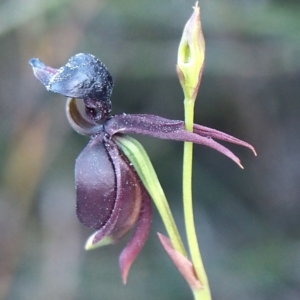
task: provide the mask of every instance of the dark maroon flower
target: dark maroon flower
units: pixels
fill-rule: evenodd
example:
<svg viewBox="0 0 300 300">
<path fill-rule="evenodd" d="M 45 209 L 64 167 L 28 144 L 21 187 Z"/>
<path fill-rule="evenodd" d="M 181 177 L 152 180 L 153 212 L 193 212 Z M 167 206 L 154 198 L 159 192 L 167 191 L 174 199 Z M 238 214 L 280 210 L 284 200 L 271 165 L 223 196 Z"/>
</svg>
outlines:
<svg viewBox="0 0 300 300">
<path fill-rule="evenodd" d="M 220 152 L 230 158 L 241 166 L 240 161 L 231 151 L 214 140 L 217 139 L 247 147 L 255 153 L 254 149 L 250 144 L 219 131 L 196 124 L 192 133 L 185 130 L 183 121 L 166 119 L 158 116 L 143 114 L 125 114 L 112 116 L 110 97 L 114 81 L 105 66 L 93 55 L 80 53 L 70 58 L 67 64 L 59 69 L 54 69 L 46 66 L 37 59 L 32 59 L 30 63 L 36 76 L 45 86 L 50 91 L 70 97 L 67 102 L 67 116 L 71 125 L 78 133 L 90 136 L 90 142 L 77 158 L 75 168 L 75 176 L 77 196 L 77 215 L 80 221 L 87 226 L 96 230 L 95 234 L 88 240 L 88 248 L 92 248 L 98 245 L 117 241 L 136 225 L 135 232 L 120 256 L 120 263 L 123 281 L 126 282 L 127 274 L 132 263 L 145 243 L 149 231 L 151 219 L 151 211 L 149 195 L 137 173 L 123 152 L 118 147 L 114 138 L 121 135 L 126 138 L 125 134 L 143 134 L 158 138 L 181 141 L 187 141 L 208 146 Z M 83 99 L 86 109 L 86 116 L 82 115 L 78 109 L 74 98 Z"/>
</svg>

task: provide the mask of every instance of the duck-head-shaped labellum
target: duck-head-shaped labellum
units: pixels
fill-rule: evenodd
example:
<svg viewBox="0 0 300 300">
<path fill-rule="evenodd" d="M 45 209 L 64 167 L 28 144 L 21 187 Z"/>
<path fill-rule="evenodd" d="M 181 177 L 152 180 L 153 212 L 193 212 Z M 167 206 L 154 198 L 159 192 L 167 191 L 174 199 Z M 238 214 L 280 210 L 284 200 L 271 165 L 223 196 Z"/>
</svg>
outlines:
<svg viewBox="0 0 300 300">
<path fill-rule="evenodd" d="M 80 221 L 87 226 L 97 231 L 89 238 L 86 248 L 90 249 L 105 244 L 117 241 L 136 225 L 135 231 L 119 258 L 123 282 L 126 282 L 127 274 L 132 263 L 146 241 L 150 226 L 151 218 L 150 198 L 141 180 L 123 152 L 118 148 L 116 138 L 121 135 L 126 139 L 126 134 L 142 134 L 163 139 L 192 142 L 210 147 L 225 155 L 241 166 L 240 160 L 228 149 L 213 139 L 217 139 L 247 147 L 256 153 L 253 147 L 247 143 L 222 132 L 194 123 L 193 132 L 186 131 L 183 121 L 166 119 L 155 115 L 139 114 L 126 114 L 110 116 L 110 97 L 112 89 L 112 79 L 107 70 L 101 62 L 90 54 L 77 54 L 71 58 L 65 66 L 59 69 L 54 69 L 45 65 L 35 58 L 29 62 L 33 68 L 35 76 L 45 85 L 48 90 L 70 97 L 67 101 L 67 116 L 70 124 L 78 133 L 90 136 L 90 141 L 76 160 L 75 173 L 77 196 L 77 214 Z M 83 99 L 86 107 L 86 115 L 82 115 L 78 109 L 74 98 Z M 103 123 L 98 123 L 99 119 Z"/>
<path fill-rule="evenodd" d="M 44 84 L 47 90 L 63 95 L 67 97 L 83 99 L 85 103 L 87 115 L 96 121 L 110 117 L 111 111 L 111 103 L 110 99 L 113 87 L 113 80 L 108 70 L 102 62 L 94 56 L 90 54 L 79 53 L 69 59 L 66 65 L 58 69 L 54 69 L 44 65 L 42 62 L 35 58 L 30 60 L 35 76 Z"/>
</svg>

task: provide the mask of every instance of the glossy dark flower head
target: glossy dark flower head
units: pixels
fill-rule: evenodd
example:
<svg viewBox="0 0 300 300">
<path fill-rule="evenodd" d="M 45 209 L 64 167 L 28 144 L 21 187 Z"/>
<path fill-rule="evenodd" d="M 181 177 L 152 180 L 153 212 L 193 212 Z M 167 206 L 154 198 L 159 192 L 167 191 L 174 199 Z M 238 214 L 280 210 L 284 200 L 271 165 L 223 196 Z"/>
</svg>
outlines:
<svg viewBox="0 0 300 300">
<path fill-rule="evenodd" d="M 69 59 L 66 65 L 58 69 L 54 69 L 43 64 L 42 62 L 35 58 L 30 60 L 29 62 L 33 69 L 35 76 L 43 83 L 47 90 L 57 93 L 67 97 L 78 98 L 83 99 L 85 103 L 88 116 L 92 119 L 96 121 L 110 117 L 111 109 L 111 103 L 110 99 L 113 87 L 113 80 L 108 70 L 102 62 L 94 56 L 90 54 L 79 53 Z"/>
</svg>

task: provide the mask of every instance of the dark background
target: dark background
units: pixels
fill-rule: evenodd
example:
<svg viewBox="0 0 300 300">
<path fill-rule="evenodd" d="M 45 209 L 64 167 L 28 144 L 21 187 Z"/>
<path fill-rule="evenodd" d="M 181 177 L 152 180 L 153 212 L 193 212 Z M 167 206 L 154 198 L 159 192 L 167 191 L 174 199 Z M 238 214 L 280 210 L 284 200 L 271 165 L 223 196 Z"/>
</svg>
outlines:
<svg viewBox="0 0 300 300">
<path fill-rule="evenodd" d="M 48 92 L 34 77 L 28 63 L 29 58 L 37 57 L 51 66 L 60 67 L 75 53 L 88 52 L 97 56 L 106 64 L 116 81 L 112 98 L 114 113 L 151 113 L 174 119 L 183 119 L 183 96 L 175 71 L 178 45 L 184 25 L 191 14 L 194 1 L 182 0 L 122 1 L 72 0 L 1 0 L 0 5 L 0 179 L 0 299 L 14 300 L 57 299 L 71 300 L 92 299 L 179 299 L 193 299 L 190 290 L 163 250 L 156 236 L 157 231 L 166 233 L 155 209 L 150 236 L 145 247 L 132 267 L 126 287 L 122 285 L 118 267 L 118 256 L 125 244 L 125 240 L 116 245 L 88 252 L 83 249 L 84 243 L 92 231 L 80 224 L 75 215 L 75 195 L 73 173 L 74 161 L 88 140 L 72 131 L 64 115 L 65 98 Z M 194 153 L 194 208 L 199 240 L 214 299 L 227 300 L 237 299 L 250 300 L 256 299 L 289 300 L 300 299 L 300 142 L 299 133 L 300 93 L 300 1 L 274 0 L 202 0 L 200 4 L 206 45 L 206 60 L 203 78 L 195 110 L 195 122 L 221 130 L 252 143 L 258 152 L 256 159 L 249 150 L 232 145 L 227 146 L 241 157 L 245 170 L 241 170 L 232 161 L 212 150 L 196 145 Z M 182 143 L 158 140 L 148 137 L 137 137 L 148 151 L 164 188 L 180 230 L 184 235 L 181 197 Z"/>
</svg>

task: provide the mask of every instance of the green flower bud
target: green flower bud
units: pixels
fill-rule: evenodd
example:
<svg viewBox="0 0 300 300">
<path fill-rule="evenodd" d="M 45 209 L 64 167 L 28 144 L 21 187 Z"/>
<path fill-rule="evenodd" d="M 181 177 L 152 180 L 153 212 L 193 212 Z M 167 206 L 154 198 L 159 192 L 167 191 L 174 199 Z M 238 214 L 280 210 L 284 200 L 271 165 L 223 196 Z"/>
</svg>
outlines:
<svg viewBox="0 0 300 300">
<path fill-rule="evenodd" d="M 182 86 L 185 98 L 195 101 L 200 83 L 204 64 L 205 50 L 205 43 L 202 31 L 201 23 L 200 18 L 200 8 L 197 1 L 193 13 L 188 21 L 185 26 L 179 47 L 178 51 L 177 68 L 177 72 L 180 82 Z"/>
</svg>

